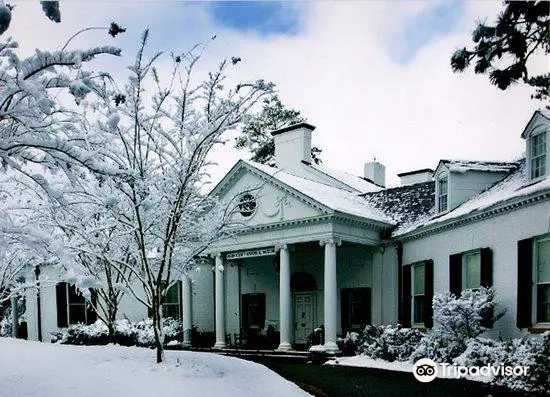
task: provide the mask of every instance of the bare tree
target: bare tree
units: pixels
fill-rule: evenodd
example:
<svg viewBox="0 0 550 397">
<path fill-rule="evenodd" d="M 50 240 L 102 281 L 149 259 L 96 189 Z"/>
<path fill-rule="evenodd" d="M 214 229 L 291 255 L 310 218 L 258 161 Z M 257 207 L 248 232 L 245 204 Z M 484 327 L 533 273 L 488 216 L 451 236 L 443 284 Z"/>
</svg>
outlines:
<svg viewBox="0 0 550 397">
<path fill-rule="evenodd" d="M 96 216 L 95 221 L 77 229 L 67 244 L 70 250 L 100 260 L 120 278 L 132 297 L 147 307 L 152 314 L 158 363 L 164 358 L 162 320 L 162 304 L 168 289 L 196 264 L 200 256 L 213 242 L 229 233 L 228 226 L 232 224 L 233 203 L 223 203 L 207 194 L 208 168 L 213 164 L 207 158 L 212 146 L 223 142 L 221 135 L 240 126 L 244 116 L 257 101 L 272 90 L 272 85 L 261 80 L 237 85 L 234 89 L 226 89 L 226 73 L 233 63 L 224 61 L 202 82 L 194 84 L 194 71 L 206 45 L 195 46 L 191 51 L 178 55 L 171 54 L 169 72 L 162 73 L 157 69 L 162 53 L 156 53 L 149 59 L 144 56 L 149 32 L 145 30 L 135 63 L 129 67 L 131 74 L 123 90 L 118 90 L 107 81 L 98 93 L 100 100 L 92 107 L 94 123 L 85 124 L 86 132 L 99 138 L 118 168 L 118 172 L 111 174 L 94 174 L 95 184 L 82 184 L 72 195 L 76 202 L 86 202 L 87 217 Z M 126 250 L 127 257 L 105 254 L 105 244 L 94 242 L 93 235 L 109 231 L 111 249 Z M 160 78 L 161 74 L 167 76 L 166 83 Z"/>
</svg>

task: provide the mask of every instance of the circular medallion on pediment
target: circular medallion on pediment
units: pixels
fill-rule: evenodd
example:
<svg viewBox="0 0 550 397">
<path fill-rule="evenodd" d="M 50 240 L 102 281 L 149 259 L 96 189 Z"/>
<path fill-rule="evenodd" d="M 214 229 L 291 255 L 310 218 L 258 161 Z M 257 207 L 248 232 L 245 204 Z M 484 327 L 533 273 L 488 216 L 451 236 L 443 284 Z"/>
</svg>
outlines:
<svg viewBox="0 0 550 397">
<path fill-rule="evenodd" d="M 255 213 L 257 206 L 256 198 L 250 193 L 246 193 L 241 196 L 238 205 L 238 209 L 241 215 L 246 218 L 251 217 Z"/>
</svg>

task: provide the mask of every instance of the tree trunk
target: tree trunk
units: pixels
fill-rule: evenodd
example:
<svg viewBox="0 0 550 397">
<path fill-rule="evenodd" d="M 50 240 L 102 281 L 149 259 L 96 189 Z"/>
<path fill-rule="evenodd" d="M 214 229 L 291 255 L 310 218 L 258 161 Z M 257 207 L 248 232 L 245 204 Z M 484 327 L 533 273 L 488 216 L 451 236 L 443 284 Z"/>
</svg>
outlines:
<svg viewBox="0 0 550 397">
<path fill-rule="evenodd" d="M 157 364 L 164 361 L 164 337 L 162 323 L 162 305 L 155 303 L 153 309 L 153 325 L 155 341 L 156 354 Z"/>
<path fill-rule="evenodd" d="M 108 324 L 109 340 L 110 344 L 115 342 L 115 326 L 117 310 L 117 307 L 111 302 L 108 309 Z"/>
</svg>

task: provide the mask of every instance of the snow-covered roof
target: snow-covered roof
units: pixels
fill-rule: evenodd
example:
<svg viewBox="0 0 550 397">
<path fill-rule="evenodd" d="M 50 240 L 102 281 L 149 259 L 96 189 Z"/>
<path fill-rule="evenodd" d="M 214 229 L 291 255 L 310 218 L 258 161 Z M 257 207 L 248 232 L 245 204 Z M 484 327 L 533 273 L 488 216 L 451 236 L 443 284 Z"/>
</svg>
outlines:
<svg viewBox="0 0 550 397">
<path fill-rule="evenodd" d="M 535 111 L 521 134 L 522 138 L 526 139 L 529 133 L 537 126 L 546 125 L 550 125 L 550 110 L 546 109 L 540 109 Z"/>
<path fill-rule="evenodd" d="M 356 216 L 363 218 L 385 223 L 393 224 L 392 219 L 387 216 L 381 211 L 355 193 L 293 175 L 275 168 L 248 160 L 240 160 L 249 166 L 254 168 L 292 188 L 304 195 L 324 206 L 334 211 Z"/>
<path fill-rule="evenodd" d="M 399 226 L 393 233 L 394 236 L 402 235 L 416 230 L 420 228 L 432 226 L 449 221 L 471 214 L 487 210 L 517 199 L 533 194 L 545 191 L 550 191 L 550 178 L 546 178 L 537 182 L 533 183 L 528 178 L 525 167 L 525 162 L 523 159 L 516 170 L 502 180 L 483 192 L 482 192 L 450 211 L 442 215 L 434 215 L 429 213 L 420 218 L 417 222 L 407 225 Z"/>
<path fill-rule="evenodd" d="M 462 173 L 469 171 L 499 172 L 509 172 L 515 170 L 518 166 L 518 162 L 493 162 L 483 161 L 461 160 L 452 160 L 444 159 L 440 160 L 440 164 L 444 164 L 451 172 L 455 172 Z"/>
<path fill-rule="evenodd" d="M 333 169 L 323 166 L 315 164 L 310 164 L 309 166 L 314 169 L 332 178 L 337 180 L 342 183 L 352 188 L 361 193 L 380 191 L 383 188 L 362 177 L 351 174 L 341 171 Z"/>
<path fill-rule="evenodd" d="M 550 120 L 550 110 L 548 109 L 539 109 L 538 112 L 542 115 L 549 120 Z"/>
<path fill-rule="evenodd" d="M 374 207 L 380 210 L 394 221 L 398 225 L 396 229 L 401 229 L 414 224 L 420 219 L 424 219 L 426 216 L 433 215 L 435 204 L 435 181 L 424 182 L 387 189 L 372 193 L 368 193 L 364 195 L 365 201 Z"/>
</svg>

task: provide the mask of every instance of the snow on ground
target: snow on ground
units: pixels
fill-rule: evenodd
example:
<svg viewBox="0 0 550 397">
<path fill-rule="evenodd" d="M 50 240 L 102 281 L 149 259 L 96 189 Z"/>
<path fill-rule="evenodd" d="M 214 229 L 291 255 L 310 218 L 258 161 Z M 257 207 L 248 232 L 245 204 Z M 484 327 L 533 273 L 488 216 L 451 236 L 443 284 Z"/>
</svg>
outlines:
<svg viewBox="0 0 550 397">
<path fill-rule="evenodd" d="M 336 359 L 330 360 L 325 363 L 327 365 L 338 365 L 370 368 L 404 372 L 408 372 L 412 375 L 414 364 L 410 362 L 404 362 L 398 361 L 390 362 L 379 359 L 373 359 L 367 356 L 361 355 L 349 357 L 341 357 Z M 478 375 L 474 376 L 467 375 L 465 378 L 469 380 L 483 382 L 490 382 L 492 378 L 489 376 Z M 438 364 L 438 378 L 457 378 L 451 374 L 443 374 L 442 366 Z"/>
<path fill-rule="evenodd" d="M 166 351 L 166 362 L 160 365 L 155 364 L 155 351 L 144 348 L 112 346 L 81 346 L 59 345 L 0 338 L 0 397 L 53 397 L 74 395 L 80 397 L 114 396 L 121 397 L 155 396 L 172 397 L 216 396 L 221 397 L 255 397 L 259 396 L 282 397 L 304 397 L 310 395 L 265 367 L 255 363 L 211 353 L 176 351 Z"/>
</svg>

